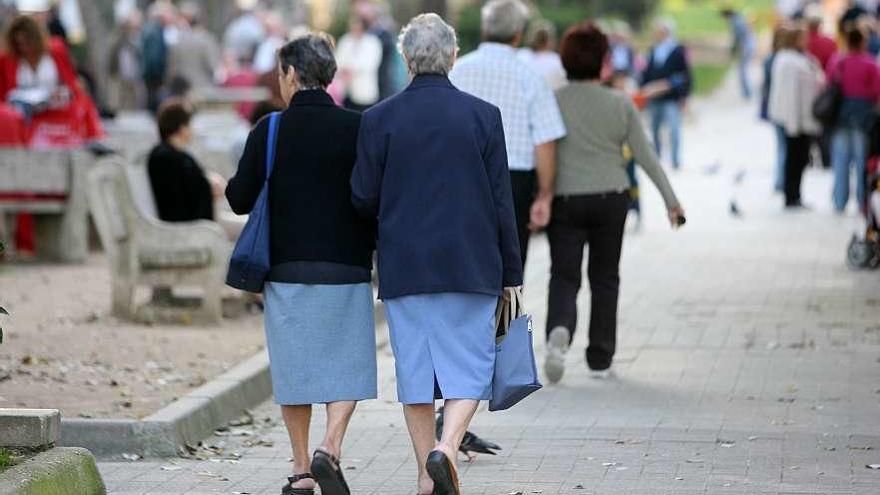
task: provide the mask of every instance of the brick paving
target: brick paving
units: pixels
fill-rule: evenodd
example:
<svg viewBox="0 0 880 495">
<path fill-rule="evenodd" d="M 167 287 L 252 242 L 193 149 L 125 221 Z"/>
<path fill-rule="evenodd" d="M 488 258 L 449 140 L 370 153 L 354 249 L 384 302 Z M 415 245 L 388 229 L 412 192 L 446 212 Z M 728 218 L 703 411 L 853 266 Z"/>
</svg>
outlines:
<svg viewBox="0 0 880 495">
<path fill-rule="evenodd" d="M 622 264 L 619 352 L 615 362 L 616 378 L 605 381 L 590 380 L 583 359 L 589 298 L 582 293 L 582 317 L 563 383 L 548 387 L 508 413 L 479 413 L 471 429 L 505 448 L 497 457 L 481 456 L 473 464 L 461 464 L 463 493 L 470 494 L 829 494 L 880 495 L 880 471 L 865 467 L 880 462 L 880 272 L 851 272 L 843 265 L 846 243 L 859 224 L 857 215 L 835 216 L 830 207 L 831 173 L 810 169 L 807 174 L 803 194 L 814 210 L 800 213 L 782 212 L 781 198 L 772 195 L 773 138 L 769 128 L 755 119 L 755 110 L 734 99 L 732 87 L 712 99 L 693 103 L 685 137 L 685 169 L 671 176 L 688 213 L 688 225 L 680 233 L 669 232 L 658 195 L 649 184 L 643 188 L 646 217 L 642 230 L 627 234 Z M 210 438 L 207 443 L 223 446 L 232 459 L 123 461 L 106 459 L 99 466 L 111 494 L 277 494 L 287 472 L 289 449 L 275 406 L 267 402 L 253 411 L 260 425 L 247 427 L 251 436 Z M 414 464 L 399 407 L 394 401 L 393 363 L 388 348 L 379 351 L 381 398 L 359 406 L 345 448 L 346 475 L 355 494 L 415 494 Z M 549 263 L 546 239 L 535 239 L 527 272 L 527 304 L 542 331 Z M 732 198 L 744 213 L 736 219 L 727 212 Z M 314 435 L 320 435 L 323 413 L 316 413 Z M 538 338 L 539 360 L 544 343 Z"/>
</svg>

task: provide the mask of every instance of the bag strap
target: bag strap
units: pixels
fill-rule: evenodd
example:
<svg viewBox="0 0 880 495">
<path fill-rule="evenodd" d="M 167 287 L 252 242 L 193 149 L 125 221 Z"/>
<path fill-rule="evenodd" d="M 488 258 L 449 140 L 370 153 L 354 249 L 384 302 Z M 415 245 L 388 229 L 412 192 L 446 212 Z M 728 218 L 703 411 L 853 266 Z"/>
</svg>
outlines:
<svg viewBox="0 0 880 495">
<path fill-rule="evenodd" d="M 275 159 L 276 147 L 278 130 L 280 122 L 280 112 L 274 112 L 269 115 L 269 125 L 267 143 L 267 147 L 265 168 L 266 172 L 265 176 L 265 180 L 267 183 L 273 172 Z"/>
</svg>

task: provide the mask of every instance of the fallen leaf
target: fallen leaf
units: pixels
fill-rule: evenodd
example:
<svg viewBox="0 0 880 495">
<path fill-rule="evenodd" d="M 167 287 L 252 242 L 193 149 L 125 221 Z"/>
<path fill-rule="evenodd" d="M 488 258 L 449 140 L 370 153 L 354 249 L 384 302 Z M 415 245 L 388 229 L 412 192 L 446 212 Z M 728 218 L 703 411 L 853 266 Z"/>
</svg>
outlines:
<svg viewBox="0 0 880 495">
<path fill-rule="evenodd" d="M 129 453 L 123 453 L 124 454 L 121 454 L 122 458 L 129 461 L 137 461 L 142 459 L 141 455 Z"/>
<path fill-rule="evenodd" d="M 876 470 L 880 470 L 880 464 L 868 464 L 865 466 L 869 469 Z"/>
<path fill-rule="evenodd" d="M 182 467 L 174 465 L 164 465 L 159 468 L 163 471 L 177 471 L 182 469 Z"/>
</svg>

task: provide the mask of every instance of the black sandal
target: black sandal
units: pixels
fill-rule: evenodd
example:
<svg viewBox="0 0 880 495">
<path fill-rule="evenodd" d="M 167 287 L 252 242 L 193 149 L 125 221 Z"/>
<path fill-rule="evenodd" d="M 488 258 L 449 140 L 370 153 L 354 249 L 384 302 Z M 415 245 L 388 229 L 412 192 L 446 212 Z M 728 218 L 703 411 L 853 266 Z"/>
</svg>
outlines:
<svg viewBox="0 0 880 495">
<path fill-rule="evenodd" d="M 319 486 L 320 486 L 322 495 L 350 495 L 350 490 L 345 480 L 340 467 L 340 462 L 337 457 L 322 449 L 317 449 L 314 453 L 311 465 L 311 469 Z"/>
<path fill-rule="evenodd" d="M 436 450 L 429 454 L 426 464 L 426 468 L 430 477 L 434 482 L 434 495 L 460 495 L 459 482 L 456 470 L 446 455 L 442 451 Z"/>
<path fill-rule="evenodd" d="M 314 495 L 314 488 L 296 488 L 292 487 L 292 484 L 305 479 L 310 479 L 314 480 L 316 478 L 310 473 L 303 473 L 288 477 L 288 483 L 282 487 L 281 495 Z"/>
</svg>

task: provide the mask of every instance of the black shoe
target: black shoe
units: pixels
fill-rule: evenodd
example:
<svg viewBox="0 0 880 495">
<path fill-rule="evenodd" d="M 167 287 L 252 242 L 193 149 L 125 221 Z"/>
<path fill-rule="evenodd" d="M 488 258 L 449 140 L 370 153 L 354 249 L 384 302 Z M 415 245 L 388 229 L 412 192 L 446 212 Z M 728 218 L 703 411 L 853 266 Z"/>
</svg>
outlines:
<svg viewBox="0 0 880 495">
<path fill-rule="evenodd" d="M 426 464 L 426 468 L 430 477 L 434 482 L 433 495 L 460 495 L 458 478 L 457 473 L 451 462 L 443 452 L 435 450 L 429 454 Z"/>
<path fill-rule="evenodd" d="M 318 449 L 314 453 L 311 465 L 311 469 L 319 486 L 320 486 L 322 495 L 350 495 L 350 491 L 342 473 L 339 460 L 337 457 L 322 449 Z"/>
<path fill-rule="evenodd" d="M 288 483 L 282 487 L 281 495 L 314 495 L 314 489 L 310 488 L 293 488 L 292 484 L 305 479 L 315 479 L 311 473 L 303 473 L 288 477 Z"/>
</svg>

